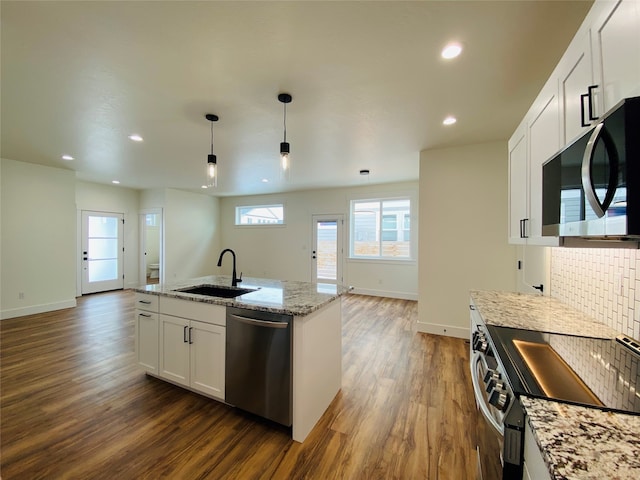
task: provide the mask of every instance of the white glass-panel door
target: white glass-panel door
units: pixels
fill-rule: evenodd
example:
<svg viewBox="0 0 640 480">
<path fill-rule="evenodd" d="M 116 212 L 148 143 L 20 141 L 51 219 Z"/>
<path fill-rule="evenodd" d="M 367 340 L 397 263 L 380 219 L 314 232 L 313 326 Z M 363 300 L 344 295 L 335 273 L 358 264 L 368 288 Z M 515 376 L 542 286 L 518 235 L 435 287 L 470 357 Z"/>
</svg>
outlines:
<svg viewBox="0 0 640 480">
<path fill-rule="evenodd" d="M 312 275 L 312 282 L 318 283 L 342 284 L 342 261 L 343 251 L 342 232 L 343 222 L 342 215 L 313 215 Z"/>
<path fill-rule="evenodd" d="M 82 294 L 86 294 L 123 288 L 124 284 L 123 271 L 123 214 L 82 211 Z"/>
</svg>

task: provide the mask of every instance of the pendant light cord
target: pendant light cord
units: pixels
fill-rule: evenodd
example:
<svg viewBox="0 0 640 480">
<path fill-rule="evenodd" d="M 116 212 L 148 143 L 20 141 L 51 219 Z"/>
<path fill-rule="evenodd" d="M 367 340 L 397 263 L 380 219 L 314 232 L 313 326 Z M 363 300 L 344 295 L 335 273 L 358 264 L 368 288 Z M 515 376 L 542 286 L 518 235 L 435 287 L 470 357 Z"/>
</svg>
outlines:
<svg viewBox="0 0 640 480">
<path fill-rule="evenodd" d="M 286 103 L 283 103 L 284 109 L 284 141 L 286 144 Z"/>
<path fill-rule="evenodd" d="M 213 155 L 214 152 L 213 147 L 214 132 L 213 131 L 213 121 L 211 121 L 211 154 Z"/>
</svg>

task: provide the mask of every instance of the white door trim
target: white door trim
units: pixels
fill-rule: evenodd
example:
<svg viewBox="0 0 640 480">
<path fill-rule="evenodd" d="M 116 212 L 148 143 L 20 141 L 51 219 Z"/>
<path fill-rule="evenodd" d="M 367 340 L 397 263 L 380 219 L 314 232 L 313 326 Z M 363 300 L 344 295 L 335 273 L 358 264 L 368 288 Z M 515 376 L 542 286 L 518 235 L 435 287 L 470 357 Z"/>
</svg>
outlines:
<svg viewBox="0 0 640 480">
<path fill-rule="evenodd" d="M 311 243 L 312 247 L 311 252 L 311 283 L 317 283 L 317 261 L 315 252 L 317 252 L 317 228 L 318 222 L 329 221 L 335 221 L 337 225 L 337 278 L 335 283 L 341 286 L 344 282 L 344 214 L 312 214 Z M 329 281 L 324 281 L 321 283 L 334 283 Z"/>
</svg>

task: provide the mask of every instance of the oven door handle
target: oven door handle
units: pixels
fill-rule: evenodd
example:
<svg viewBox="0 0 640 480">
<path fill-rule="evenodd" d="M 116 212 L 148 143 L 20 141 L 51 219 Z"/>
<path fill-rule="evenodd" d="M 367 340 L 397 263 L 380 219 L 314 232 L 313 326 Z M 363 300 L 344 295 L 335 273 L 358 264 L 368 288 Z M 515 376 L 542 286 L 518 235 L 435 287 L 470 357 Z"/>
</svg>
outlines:
<svg viewBox="0 0 640 480">
<path fill-rule="evenodd" d="M 477 402 L 483 415 L 495 430 L 502 436 L 504 436 L 504 426 L 497 421 L 490 411 L 486 403 L 486 400 L 479 383 L 477 364 L 484 360 L 481 353 L 475 352 L 470 362 L 471 366 L 472 385 Z"/>
</svg>

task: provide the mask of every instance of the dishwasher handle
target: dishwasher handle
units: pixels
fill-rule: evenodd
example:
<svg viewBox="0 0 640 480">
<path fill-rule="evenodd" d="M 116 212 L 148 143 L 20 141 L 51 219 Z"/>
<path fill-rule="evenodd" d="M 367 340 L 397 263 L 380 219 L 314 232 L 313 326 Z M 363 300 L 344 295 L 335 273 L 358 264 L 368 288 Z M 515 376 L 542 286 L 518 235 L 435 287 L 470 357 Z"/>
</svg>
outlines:
<svg viewBox="0 0 640 480">
<path fill-rule="evenodd" d="M 233 314 L 231 314 L 230 317 L 240 322 L 256 326 L 271 328 L 275 328 L 286 329 L 290 323 L 287 322 L 276 322 L 264 320 L 260 320 L 246 317 Z"/>
</svg>

